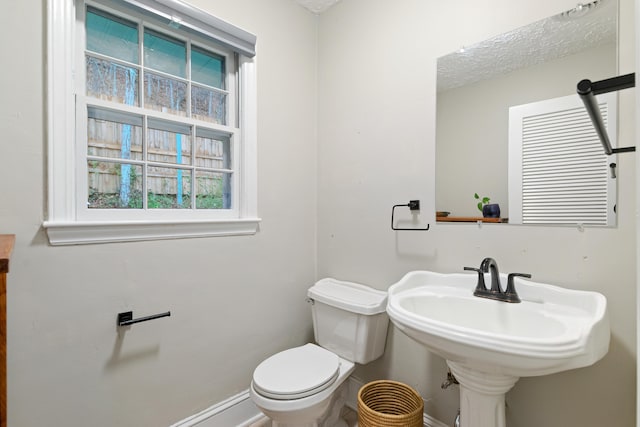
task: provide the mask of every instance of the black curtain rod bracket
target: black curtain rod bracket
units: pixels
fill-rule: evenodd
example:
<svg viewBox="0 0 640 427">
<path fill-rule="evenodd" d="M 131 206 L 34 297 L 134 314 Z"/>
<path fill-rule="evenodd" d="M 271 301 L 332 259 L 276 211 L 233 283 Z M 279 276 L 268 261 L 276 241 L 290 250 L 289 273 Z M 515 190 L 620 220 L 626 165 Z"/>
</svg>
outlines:
<svg viewBox="0 0 640 427">
<path fill-rule="evenodd" d="M 635 73 L 623 75 L 599 81 L 593 82 L 587 79 L 581 80 L 577 85 L 577 92 L 581 98 L 590 117 L 596 132 L 603 146 L 605 153 L 608 155 L 626 152 L 635 152 L 635 147 L 612 148 L 595 96 L 599 94 L 635 87 Z"/>
</svg>

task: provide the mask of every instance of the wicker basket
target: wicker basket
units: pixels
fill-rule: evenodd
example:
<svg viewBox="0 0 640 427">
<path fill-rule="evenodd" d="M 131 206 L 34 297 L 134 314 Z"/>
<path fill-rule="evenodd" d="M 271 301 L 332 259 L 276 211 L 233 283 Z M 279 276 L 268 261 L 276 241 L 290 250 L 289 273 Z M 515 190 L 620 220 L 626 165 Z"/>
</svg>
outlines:
<svg viewBox="0 0 640 427">
<path fill-rule="evenodd" d="M 358 427 L 423 427 L 423 417 L 424 403 L 421 397 L 415 390 L 403 383 L 387 380 L 381 380 L 368 383 L 361 387 L 358 393 Z"/>
</svg>

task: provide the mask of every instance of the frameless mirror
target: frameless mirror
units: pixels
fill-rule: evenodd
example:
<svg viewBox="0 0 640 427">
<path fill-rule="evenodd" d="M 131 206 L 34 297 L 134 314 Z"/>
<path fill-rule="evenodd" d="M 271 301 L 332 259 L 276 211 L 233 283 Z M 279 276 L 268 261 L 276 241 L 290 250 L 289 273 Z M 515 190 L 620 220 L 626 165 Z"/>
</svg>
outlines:
<svg viewBox="0 0 640 427">
<path fill-rule="evenodd" d="M 615 161 L 614 156 L 605 156 L 596 135 L 593 143 L 595 148 L 580 148 L 580 159 L 570 160 L 559 166 L 553 163 L 565 154 L 547 148 L 533 163 L 520 164 L 520 169 L 537 168 L 542 162 L 552 171 L 556 168 L 565 181 L 561 185 L 570 189 L 548 188 L 549 172 L 538 173 L 533 186 L 546 189 L 543 195 L 533 194 L 533 199 L 541 197 L 543 207 L 555 206 L 560 214 L 551 217 L 535 216 L 531 219 L 522 212 L 514 212 L 521 208 L 523 195 L 527 198 L 527 185 L 514 186 L 514 130 L 513 112 L 523 107 L 553 104 L 560 99 L 576 100 L 578 109 L 586 114 L 576 93 L 576 85 L 581 79 L 603 80 L 617 75 L 617 19 L 618 9 L 616 0 L 598 0 L 470 46 L 438 59 L 437 84 L 436 161 L 436 205 L 438 221 L 476 221 L 483 217 L 482 209 L 485 204 L 498 205 L 500 213 L 490 221 L 526 224 L 554 224 L 615 225 L 615 182 L 611 182 L 609 164 Z M 571 145 L 572 141 L 592 138 L 593 128 L 588 119 L 567 117 L 554 125 L 562 134 L 558 136 L 563 149 Z M 582 189 L 583 183 L 591 179 L 575 175 L 573 171 L 583 168 L 583 156 L 591 156 L 595 159 L 597 172 L 605 180 L 605 203 L 593 195 L 600 190 Z M 598 205 L 603 203 L 606 219 L 590 220 Z M 531 131 L 538 147 L 544 145 L 535 132 L 545 132 L 545 125 Z M 611 131 L 616 127 L 615 110 L 609 118 Z M 572 201 L 570 208 L 564 209 L 563 203 Z M 570 210 L 571 214 L 562 213 L 563 209 Z M 521 151 L 528 150 L 520 144 Z"/>
</svg>

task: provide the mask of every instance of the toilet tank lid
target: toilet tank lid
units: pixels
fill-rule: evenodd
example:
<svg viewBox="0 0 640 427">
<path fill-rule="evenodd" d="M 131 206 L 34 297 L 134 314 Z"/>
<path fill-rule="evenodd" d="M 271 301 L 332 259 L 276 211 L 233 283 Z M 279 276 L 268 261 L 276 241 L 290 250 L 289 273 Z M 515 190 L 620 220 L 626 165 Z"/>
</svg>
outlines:
<svg viewBox="0 0 640 427">
<path fill-rule="evenodd" d="M 341 281 L 331 278 L 326 278 L 319 281 L 308 290 L 308 296 L 312 299 L 334 307 L 360 314 L 371 315 L 385 312 L 387 300 L 387 292 L 374 289 L 370 287 L 360 284 L 351 282 Z"/>
</svg>

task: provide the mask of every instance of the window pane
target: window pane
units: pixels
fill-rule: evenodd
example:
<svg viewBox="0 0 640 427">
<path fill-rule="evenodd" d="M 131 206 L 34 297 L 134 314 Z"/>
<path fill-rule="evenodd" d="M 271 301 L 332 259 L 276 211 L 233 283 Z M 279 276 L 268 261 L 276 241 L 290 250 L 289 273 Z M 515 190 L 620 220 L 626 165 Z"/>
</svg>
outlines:
<svg viewBox="0 0 640 427">
<path fill-rule="evenodd" d="M 226 124 L 226 94 L 202 87 L 199 87 L 194 84 L 191 91 L 192 97 L 191 103 L 192 117 L 202 120 L 210 121 L 219 124 Z"/>
<path fill-rule="evenodd" d="M 231 208 L 231 174 L 205 171 L 196 171 L 196 209 L 227 209 Z"/>
<path fill-rule="evenodd" d="M 186 116 L 186 109 L 187 83 L 147 72 L 144 77 L 145 106 L 151 109 L 170 113 L 183 116 Z"/>
<path fill-rule="evenodd" d="M 144 66 L 150 68 L 179 77 L 186 78 L 186 43 L 145 28 L 144 37 Z"/>
<path fill-rule="evenodd" d="M 143 207 L 142 200 L 142 167 L 138 165 L 124 164 L 96 161 L 97 160 L 88 160 L 88 207 L 98 209 L 112 209 L 116 208 L 125 209 L 140 209 Z"/>
<path fill-rule="evenodd" d="M 138 84 L 139 74 L 136 68 L 124 66 L 113 62 L 87 56 L 86 61 L 86 89 L 87 95 L 106 100 L 131 105 L 139 105 L 138 96 L 139 95 Z"/>
<path fill-rule="evenodd" d="M 214 54 L 192 46 L 191 57 L 191 79 L 194 81 L 221 89 L 224 89 L 225 58 L 219 55 Z"/>
<path fill-rule="evenodd" d="M 191 140 L 190 135 L 163 130 L 150 128 L 148 131 L 148 141 L 147 148 L 149 161 L 189 165 L 191 164 Z"/>
<path fill-rule="evenodd" d="M 216 169 L 231 169 L 231 164 L 230 142 L 229 137 L 210 135 L 202 135 L 202 131 L 198 130 L 195 146 L 195 166 Z"/>
<path fill-rule="evenodd" d="M 153 167 L 148 167 L 148 199 L 147 201 L 149 209 L 176 209 L 191 208 L 191 172 L 187 170 L 169 168 Z"/>
<path fill-rule="evenodd" d="M 133 63 L 139 63 L 138 56 L 138 33 L 137 24 L 125 20 L 94 8 L 88 7 L 86 18 L 86 34 L 87 50 L 103 54 L 115 58 Z"/>
<path fill-rule="evenodd" d="M 142 160 L 142 127 L 130 124 L 96 118 L 90 108 L 87 126 L 87 142 L 88 148 L 86 153 L 90 156 L 95 156 L 125 159 Z"/>
</svg>

